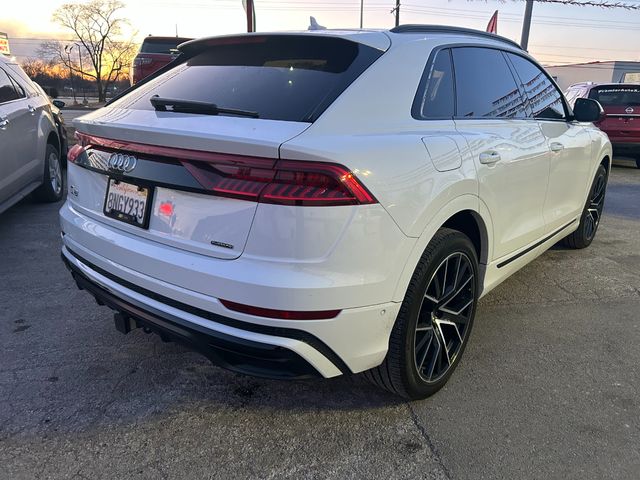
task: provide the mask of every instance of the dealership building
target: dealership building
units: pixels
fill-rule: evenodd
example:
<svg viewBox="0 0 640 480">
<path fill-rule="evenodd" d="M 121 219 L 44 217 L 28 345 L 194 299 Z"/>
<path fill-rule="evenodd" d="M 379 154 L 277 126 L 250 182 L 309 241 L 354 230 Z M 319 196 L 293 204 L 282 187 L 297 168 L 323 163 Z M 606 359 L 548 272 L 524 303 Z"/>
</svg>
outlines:
<svg viewBox="0 0 640 480">
<path fill-rule="evenodd" d="M 546 69 L 558 83 L 563 90 L 566 90 L 570 85 L 583 82 L 606 83 L 640 83 L 640 62 L 628 61 L 603 61 L 601 62 L 595 62 L 546 67 Z"/>
</svg>

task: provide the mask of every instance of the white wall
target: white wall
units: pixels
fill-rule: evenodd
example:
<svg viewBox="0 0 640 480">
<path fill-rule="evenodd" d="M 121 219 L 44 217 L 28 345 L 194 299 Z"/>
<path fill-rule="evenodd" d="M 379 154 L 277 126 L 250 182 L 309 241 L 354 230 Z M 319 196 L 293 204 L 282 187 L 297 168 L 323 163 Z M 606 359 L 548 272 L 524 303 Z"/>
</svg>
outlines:
<svg viewBox="0 0 640 480">
<path fill-rule="evenodd" d="M 585 82 L 606 83 L 614 81 L 613 77 L 614 69 L 614 62 L 609 62 L 605 63 L 569 65 L 563 66 L 546 67 L 546 69 L 556 80 L 563 92 L 571 85 L 576 83 Z"/>
</svg>

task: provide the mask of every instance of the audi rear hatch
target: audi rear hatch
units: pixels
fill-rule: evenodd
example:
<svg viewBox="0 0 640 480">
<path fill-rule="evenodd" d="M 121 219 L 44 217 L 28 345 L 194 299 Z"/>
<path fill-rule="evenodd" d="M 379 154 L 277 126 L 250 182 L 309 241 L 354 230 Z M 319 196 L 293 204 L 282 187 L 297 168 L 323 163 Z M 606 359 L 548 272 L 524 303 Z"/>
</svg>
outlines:
<svg viewBox="0 0 640 480">
<path fill-rule="evenodd" d="M 302 133 L 383 51 L 374 43 L 385 36 L 363 35 L 364 43 L 339 35 L 274 34 L 210 38 L 183 44 L 182 63 L 142 84 L 104 108 L 75 120 L 80 144 L 70 152 L 69 185 L 69 202 L 77 211 L 118 229 L 178 248 L 224 259 L 238 258 L 243 251 L 258 203 L 300 204 L 299 199 L 322 202 L 327 195 L 341 196 L 329 187 L 335 180 L 322 173 L 301 171 L 294 162 L 278 162 L 279 148 L 286 141 Z"/>
</svg>

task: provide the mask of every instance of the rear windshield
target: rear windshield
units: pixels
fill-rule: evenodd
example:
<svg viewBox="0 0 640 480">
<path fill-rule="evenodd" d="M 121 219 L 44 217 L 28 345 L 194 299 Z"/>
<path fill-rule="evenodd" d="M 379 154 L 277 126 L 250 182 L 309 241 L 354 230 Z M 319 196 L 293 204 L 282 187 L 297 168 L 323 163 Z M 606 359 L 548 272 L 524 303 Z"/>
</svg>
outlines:
<svg viewBox="0 0 640 480">
<path fill-rule="evenodd" d="M 177 38 L 165 39 L 154 39 L 148 38 L 144 40 L 139 53 L 164 54 L 168 54 L 175 53 L 171 50 L 175 50 L 177 46 L 191 39 L 185 38 Z"/>
<path fill-rule="evenodd" d="M 599 101 L 604 106 L 640 106 L 640 85 L 638 86 L 630 86 L 620 87 L 616 86 L 612 87 L 602 87 L 592 89 L 589 95 L 589 98 Z"/>
<path fill-rule="evenodd" d="M 263 119 L 312 122 L 367 68 L 382 54 L 380 50 L 340 38 L 308 36 L 267 36 L 263 37 L 248 37 L 235 43 L 210 46 L 184 63 L 148 82 L 112 104 L 115 107 L 148 110 L 154 110 L 148 98 L 154 95 L 167 98 L 213 103 L 220 107 L 254 111 Z"/>
</svg>

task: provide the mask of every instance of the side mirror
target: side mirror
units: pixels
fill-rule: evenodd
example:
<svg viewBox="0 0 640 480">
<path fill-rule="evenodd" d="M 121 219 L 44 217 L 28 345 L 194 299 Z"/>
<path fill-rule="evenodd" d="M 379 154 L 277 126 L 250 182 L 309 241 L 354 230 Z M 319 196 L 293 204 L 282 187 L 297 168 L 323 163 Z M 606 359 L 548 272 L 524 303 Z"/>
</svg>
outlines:
<svg viewBox="0 0 640 480">
<path fill-rule="evenodd" d="M 55 99 L 53 100 L 52 101 L 53 105 L 60 109 L 61 109 L 66 105 L 65 102 L 60 100 Z"/>
<path fill-rule="evenodd" d="M 582 122 L 597 122 L 603 119 L 605 115 L 603 108 L 599 102 L 592 99 L 582 98 L 578 98 L 575 102 L 573 110 L 575 120 Z"/>
</svg>

